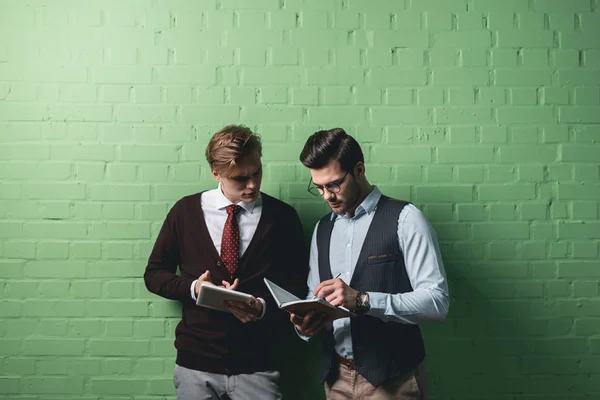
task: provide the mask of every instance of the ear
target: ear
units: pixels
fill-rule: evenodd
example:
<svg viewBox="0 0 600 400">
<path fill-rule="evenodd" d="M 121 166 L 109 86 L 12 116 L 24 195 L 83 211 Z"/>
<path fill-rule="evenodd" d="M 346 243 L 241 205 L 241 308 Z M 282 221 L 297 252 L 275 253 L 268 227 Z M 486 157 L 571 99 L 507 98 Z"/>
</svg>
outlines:
<svg viewBox="0 0 600 400">
<path fill-rule="evenodd" d="M 221 182 L 222 179 L 220 175 L 213 169 L 211 169 L 211 173 L 213 177 L 217 182 Z"/>
<path fill-rule="evenodd" d="M 361 175 L 364 176 L 366 171 L 366 168 L 363 162 L 359 162 L 355 165 L 354 169 L 354 173 L 355 177 L 360 177 Z"/>
</svg>

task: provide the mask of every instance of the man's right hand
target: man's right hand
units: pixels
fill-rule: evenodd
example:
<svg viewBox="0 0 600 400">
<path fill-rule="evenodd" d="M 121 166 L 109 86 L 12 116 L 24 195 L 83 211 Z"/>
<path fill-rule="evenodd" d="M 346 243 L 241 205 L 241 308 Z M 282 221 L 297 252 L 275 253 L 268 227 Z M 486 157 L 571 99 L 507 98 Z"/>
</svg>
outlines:
<svg viewBox="0 0 600 400">
<path fill-rule="evenodd" d="M 304 316 L 292 313 L 290 315 L 290 320 L 294 325 L 294 326 L 299 333 L 306 336 L 313 336 L 319 332 L 325 325 L 327 323 L 331 321 L 328 315 L 324 313 L 319 313 L 315 311 L 310 311 Z"/>
<path fill-rule="evenodd" d="M 208 284 L 213 284 L 210 279 L 210 272 L 208 269 L 206 272 L 201 275 L 200 276 L 197 281 L 194 288 L 195 292 L 195 295 L 198 296 L 200 285 L 205 282 L 210 283 Z"/>
</svg>

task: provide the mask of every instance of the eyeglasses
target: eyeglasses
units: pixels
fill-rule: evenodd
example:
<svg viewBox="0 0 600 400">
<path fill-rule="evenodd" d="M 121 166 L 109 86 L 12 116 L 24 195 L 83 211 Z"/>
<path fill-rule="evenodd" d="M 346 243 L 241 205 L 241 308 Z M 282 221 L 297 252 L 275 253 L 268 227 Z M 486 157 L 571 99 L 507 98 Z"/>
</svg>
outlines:
<svg viewBox="0 0 600 400">
<path fill-rule="evenodd" d="M 307 190 L 313 195 L 316 196 L 323 196 L 326 190 L 331 193 L 334 194 L 340 193 L 341 189 L 340 185 L 342 184 L 349 172 L 345 172 L 347 173 L 340 179 L 336 181 L 331 182 L 323 186 L 317 185 L 312 185 L 312 177 L 309 183 Z"/>
</svg>

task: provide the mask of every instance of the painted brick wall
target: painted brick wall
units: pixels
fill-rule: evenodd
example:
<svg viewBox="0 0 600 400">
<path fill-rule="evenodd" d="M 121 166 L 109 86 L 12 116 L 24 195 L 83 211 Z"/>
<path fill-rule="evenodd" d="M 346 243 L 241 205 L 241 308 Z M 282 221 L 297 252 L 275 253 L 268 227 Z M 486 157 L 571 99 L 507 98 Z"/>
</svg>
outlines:
<svg viewBox="0 0 600 400">
<path fill-rule="evenodd" d="M 171 379 L 178 306 L 147 293 L 140 278 L 155 235 L 171 203 L 183 195 L 214 186 L 202 155 L 210 134 L 227 123 L 244 123 L 257 130 L 264 139 L 265 191 L 293 204 L 300 212 L 308 233 L 325 206 L 305 191 L 308 175 L 296 160 L 306 137 L 319 128 L 342 126 L 358 137 L 366 152 L 368 176 L 389 195 L 412 200 L 425 211 L 438 232 L 454 298 L 447 322 L 425 325 L 432 399 L 550 400 L 600 398 L 599 202 L 600 124 L 600 16 L 598 0 L 89 0 L 0 0 L 0 374 L 0 399 L 161 399 L 174 397 Z M 318 399 L 313 347 L 295 354 L 305 371 L 296 382 L 288 377 L 287 398 Z"/>
</svg>

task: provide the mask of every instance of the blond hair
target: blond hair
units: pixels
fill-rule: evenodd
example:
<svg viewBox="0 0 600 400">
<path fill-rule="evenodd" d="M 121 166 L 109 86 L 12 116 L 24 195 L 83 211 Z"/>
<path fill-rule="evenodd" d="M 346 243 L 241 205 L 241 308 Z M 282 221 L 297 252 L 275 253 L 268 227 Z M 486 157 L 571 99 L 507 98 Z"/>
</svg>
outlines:
<svg viewBox="0 0 600 400">
<path fill-rule="evenodd" d="M 262 146 L 260 138 L 247 127 L 242 125 L 229 125 L 216 132 L 211 138 L 205 151 L 205 155 L 211 169 L 215 171 L 217 174 L 226 176 L 237 164 L 243 158 L 255 152 L 262 157 Z"/>
</svg>

